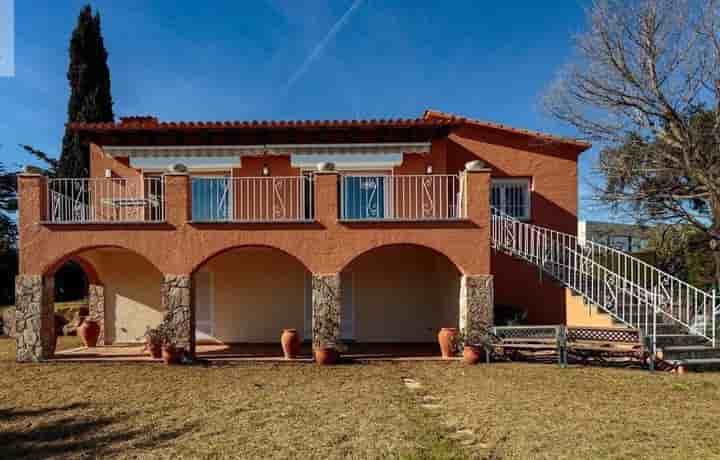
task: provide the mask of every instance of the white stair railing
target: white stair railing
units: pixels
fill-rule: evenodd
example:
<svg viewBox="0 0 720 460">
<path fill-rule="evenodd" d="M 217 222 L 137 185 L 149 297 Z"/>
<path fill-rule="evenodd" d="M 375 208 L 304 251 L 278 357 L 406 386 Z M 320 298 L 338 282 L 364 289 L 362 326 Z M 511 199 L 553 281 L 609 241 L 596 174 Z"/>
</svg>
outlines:
<svg viewBox="0 0 720 460">
<path fill-rule="evenodd" d="M 491 220 L 492 248 L 522 259 L 538 267 L 580 295 L 587 301 L 598 306 L 617 320 L 631 327 L 639 329 L 650 339 L 655 349 L 658 320 L 680 325 L 686 333 L 706 338 L 714 347 L 716 343 L 716 319 L 717 307 L 714 293 L 705 292 L 628 254 L 591 241 L 581 241 L 575 236 L 519 221 L 493 208 Z"/>
</svg>

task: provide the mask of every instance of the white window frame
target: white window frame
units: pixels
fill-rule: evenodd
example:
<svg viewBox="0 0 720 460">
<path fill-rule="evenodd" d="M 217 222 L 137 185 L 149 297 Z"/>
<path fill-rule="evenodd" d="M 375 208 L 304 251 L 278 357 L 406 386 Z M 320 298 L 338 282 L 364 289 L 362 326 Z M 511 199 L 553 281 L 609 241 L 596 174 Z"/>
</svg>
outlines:
<svg viewBox="0 0 720 460">
<path fill-rule="evenodd" d="M 502 212 L 506 212 L 507 208 L 505 190 L 510 187 L 525 186 L 523 191 L 524 193 L 525 211 L 522 216 L 514 216 L 516 219 L 525 221 L 531 219 L 532 213 L 532 180 L 529 178 L 491 178 L 491 195 L 490 199 L 492 205 L 492 195 L 493 191 L 497 186 L 502 192 L 499 194 L 501 202 L 499 208 Z"/>
</svg>

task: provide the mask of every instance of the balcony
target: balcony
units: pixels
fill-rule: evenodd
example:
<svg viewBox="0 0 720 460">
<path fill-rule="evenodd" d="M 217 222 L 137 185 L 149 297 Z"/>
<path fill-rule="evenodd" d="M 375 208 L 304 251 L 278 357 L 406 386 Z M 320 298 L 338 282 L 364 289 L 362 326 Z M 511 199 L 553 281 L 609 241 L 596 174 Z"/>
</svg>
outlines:
<svg viewBox="0 0 720 460">
<path fill-rule="evenodd" d="M 354 222 L 393 221 L 457 221 L 467 217 L 461 175 L 370 175 L 344 174 L 338 180 L 338 216 L 341 221 Z M 315 215 L 315 177 L 311 175 L 284 177 L 254 177 L 194 176 L 190 178 L 190 221 L 197 223 L 292 223 L 313 222 Z M 114 179 L 49 179 L 47 183 L 47 222 L 54 224 L 150 223 L 165 222 L 165 179 L 161 177 Z"/>
<path fill-rule="evenodd" d="M 345 221 L 447 221 L 464 219 L 465 211 L 460 175 L 348 175 L 342 176 L 340 183 L 340 219 Z"/>
<path fill-rule="evenodd" d="M 191 177 L 192 222 L 225 222 L 256 223 L 311 222 L 314 217 L 313 195 L 314 183 L 312 176 L 271 177 Z"/>
<path fill-rule="evenodd" d="M 46 214 L 48 222 L 59 224 L 131 223 L 156 223 L 163 222 L 165 218 L 164 195 L 164 183 L 161 177 L 145 178 L 49 179 L 47 183 L 47 207 Z"/>
</svg>

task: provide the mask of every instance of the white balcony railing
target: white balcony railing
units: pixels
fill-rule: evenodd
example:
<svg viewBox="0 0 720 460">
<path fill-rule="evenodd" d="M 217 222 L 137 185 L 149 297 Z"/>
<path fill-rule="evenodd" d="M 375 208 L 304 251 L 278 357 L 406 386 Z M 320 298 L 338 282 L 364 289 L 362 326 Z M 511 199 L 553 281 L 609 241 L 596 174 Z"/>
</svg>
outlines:
<svg viewBox="0 0 720 460">
<path fill-rule="evenodd" d="M 309 176 L 275 177 L 227 177 L 211 176 L 199 177 L 192 177 L 192 220 L 196 222 L 301 222 L 312 221 L 314 217 L 313 192 L 313 178 Z"/>
<path fill-rule="evenodd" d="M 341 177 L 340 187 L 341 219 L 348 221 L 422 221 L 457 220 L 465 217 L 464 202 L 461 185 L 460 176 L 456 175 L 356 175 L 348 174 Z"/>
<path fill-rule="evenodd" d="M 163 222 L 165 217 L 164 204 L 164 186 L 162 178 L 124 178 L 52 179 L 48 180 L 47 213 L 47 221 L 54 223 L 104 223 Z"/>
</svg>

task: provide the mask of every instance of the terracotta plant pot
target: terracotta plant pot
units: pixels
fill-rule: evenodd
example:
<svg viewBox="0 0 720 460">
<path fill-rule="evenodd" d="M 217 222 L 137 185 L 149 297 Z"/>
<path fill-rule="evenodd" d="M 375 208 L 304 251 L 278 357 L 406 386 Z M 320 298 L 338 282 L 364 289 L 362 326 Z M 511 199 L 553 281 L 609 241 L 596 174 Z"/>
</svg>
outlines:
<svg viewBox="0 0 720 460">
<path fill-rule="evenodd" d="M 481 348 L 476 346 L 472 346 L 466 345 L 463 350 L 463 361 L 467 364 L 473 365 L 478 363 L 481 359 Z"/>
<path fill-rule="evenodd" d="M 458 332 L 458 328 L 442 328 L 438 334 L 438 341 L 440 346 L 442 358 L 447 359 L 453 357 L 455 353 L 454 348 Z"/>
<path fill-rule="evenodd" d="M 151 343 L 147 342 L 145 347 L 148 352 L 153 359 L 158 359 L 162 358 L 162 345 L 158 343 Z"/>
<path fill-rule="evenodd" d="M 284 329 L 281 338 L 281 343 L 285 359 L 294 359 L 299 355 L 301 345 L 299 336 L 296 329 Z"/>
<path fill-rule="evenodd" d="M 161 354 L 163 361 L 166 365 L 178 364 L 180 360 L 180 351 L 176 348 L 171 345 L 169 346 L 162 346 Z"/>
<path fill-rule="evenodd" d="M 100 330 L 100 326 L 97 321 L 85 319 L 82 323 L 77 329 L 77 333 L 81 338 L 86 347 L 96 347 L 99 336 Z"/>
<path fill-rule="evenodd" d="M 337 350 L 334 348 L 314 348 L 315 361 L 320 365 L 328 365 L 335 364 L 339 358 Z"/>
</svg>

